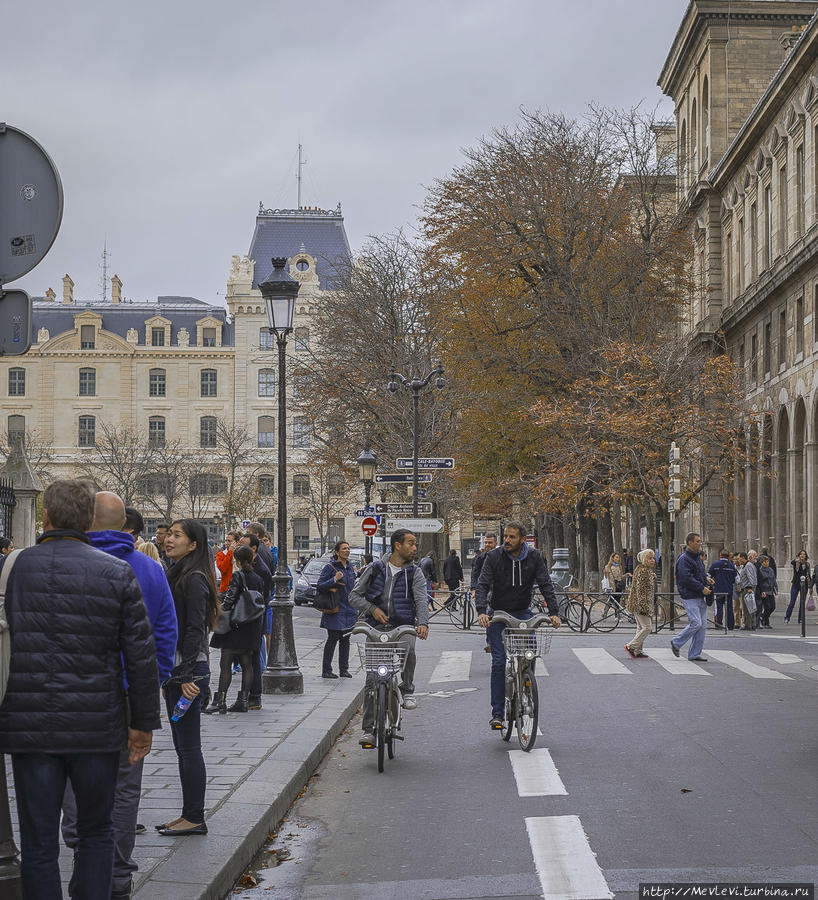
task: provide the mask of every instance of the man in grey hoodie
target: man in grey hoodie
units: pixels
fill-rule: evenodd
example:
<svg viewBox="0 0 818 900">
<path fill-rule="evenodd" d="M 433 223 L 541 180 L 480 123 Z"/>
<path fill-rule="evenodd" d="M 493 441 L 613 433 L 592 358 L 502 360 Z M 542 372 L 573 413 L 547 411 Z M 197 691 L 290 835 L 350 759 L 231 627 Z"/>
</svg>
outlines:
<svg viewBox="0 0 818 900">
<path fill-rule="evenodd" d="M 742 566 L 740 573 L 740 592 L 744 610 L 744 630 L 755 630 L 754 617 L 756 605 L 755 596 L 758 584 L 758 577 L 755 565 L 756 552 L 751 550 L 749 554 L 740 553 L 740 559 Z"/>
<path fill-rule="evenodd" d="M 349 596 L 349 601 L 353 607 L 365 614 L 370 625 L 389 630 L 401 625 L 415 625 L 418 638 L 425 640 L 428 636 L 429 613 L 426 580 L 420 568 L 413 563 L 417 550 L 416 535 L 404 529 L 399 529 L 391 535 L 391 552 L 371 564 L 359 578 Z M 401 687 L 404 710 L 416 709 L 413 678 L 416 663 L 414 635 L 407 635 L 399 641 L 407 647 Z M 373 732 L 374 712 L 371 695 L 368 691 L 364 697 L 361 746 L 369 750 L 376 745 Z"/>
</svg>

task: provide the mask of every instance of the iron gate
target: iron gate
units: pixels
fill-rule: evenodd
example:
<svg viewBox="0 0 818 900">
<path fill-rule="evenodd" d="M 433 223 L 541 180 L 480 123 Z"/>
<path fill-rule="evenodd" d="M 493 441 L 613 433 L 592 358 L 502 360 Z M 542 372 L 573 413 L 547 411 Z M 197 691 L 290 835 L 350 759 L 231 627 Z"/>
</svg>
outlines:
<svg viewBox="0 0 818 900">
<path fill-rule="evenodd" d="M 12 537 L 12 514 L 15 503 L 15 494 L 11 482 L 0 478 L 0 537 Z"/>
</svg>

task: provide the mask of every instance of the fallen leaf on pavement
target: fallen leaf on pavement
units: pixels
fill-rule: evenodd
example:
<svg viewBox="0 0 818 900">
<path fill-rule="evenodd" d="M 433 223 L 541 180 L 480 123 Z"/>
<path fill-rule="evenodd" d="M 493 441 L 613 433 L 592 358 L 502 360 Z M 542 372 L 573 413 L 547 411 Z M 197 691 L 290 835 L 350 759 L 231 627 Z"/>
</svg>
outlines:
<svg viewBox="0 0 818 900">
<path fill-rule="evenodd" d="M 688 793 L 692 792 L 692 789 L 683 788 L 679 791 L 682 793 Z"/>
<path fill-rule="evenodd" d="M 240 880 L 240 884 L 245 887 L 254 887 L 258 885 L 258 881 L 252 874 L 248 873 L 243 876 Z"/>
</svg>

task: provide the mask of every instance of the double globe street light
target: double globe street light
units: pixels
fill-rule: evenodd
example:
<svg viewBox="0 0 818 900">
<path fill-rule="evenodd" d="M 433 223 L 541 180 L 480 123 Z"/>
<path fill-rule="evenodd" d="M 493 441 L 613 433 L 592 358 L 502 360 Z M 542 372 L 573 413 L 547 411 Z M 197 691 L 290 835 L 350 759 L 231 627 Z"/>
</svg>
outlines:
<svg viewBox="0 0 818 900">
<path fill-rule="evenodd" d="M 286 349 L 287 335 L 293 331 L 295 305 L 300 285 L 289 273 L 286 258 L 272 258 L 273 270 L 259 286 L 265 304 L 270 331 L 276 334 L 278 354 L 278 500 L 277 535 L 278 554 L 276 572 L 273 578 L 275 586 L 275 599 L 271 602 L 272 618 L 270 650 L 262 677 L 262 688 L 264 694 L 303 694 L 303 677 L 298 666 L 294 637 L 292 613 L 294 605 L 290 597 L 290 578 L 287 562 L 287 533 L 286 408 Z"/>
</svg>

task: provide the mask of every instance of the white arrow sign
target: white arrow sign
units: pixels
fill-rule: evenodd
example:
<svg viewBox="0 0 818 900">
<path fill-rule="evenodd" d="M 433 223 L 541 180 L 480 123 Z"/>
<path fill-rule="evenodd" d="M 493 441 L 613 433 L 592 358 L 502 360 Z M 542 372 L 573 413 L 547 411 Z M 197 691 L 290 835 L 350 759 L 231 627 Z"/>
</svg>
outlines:
<svg viewBox="0 0 818 900">
<path fill-rule="evenodd" d="M 391 533 L 399 529 L 406 529 L 415 533 L 438 533 L 444 531 L 444 525 L 442 519 L 432 518 L 426 519 L 387 519 L 387 531 Z"/>
</svg>

